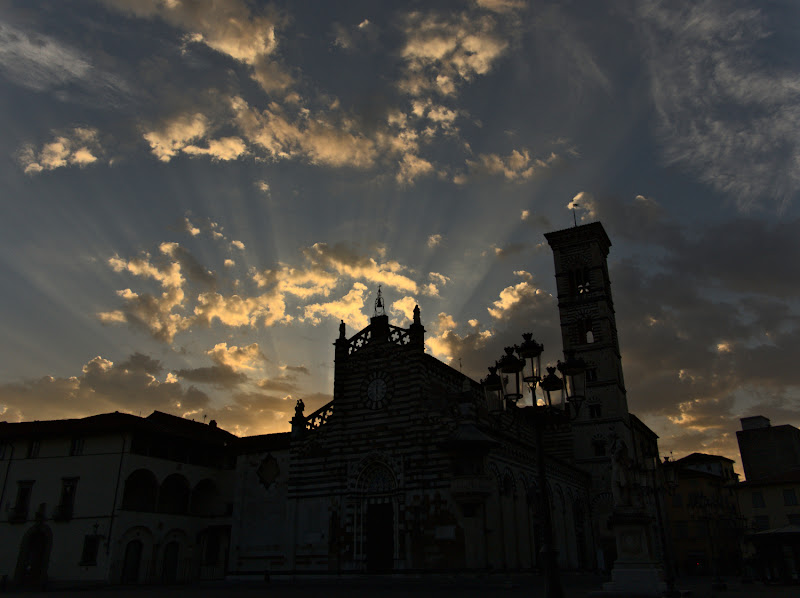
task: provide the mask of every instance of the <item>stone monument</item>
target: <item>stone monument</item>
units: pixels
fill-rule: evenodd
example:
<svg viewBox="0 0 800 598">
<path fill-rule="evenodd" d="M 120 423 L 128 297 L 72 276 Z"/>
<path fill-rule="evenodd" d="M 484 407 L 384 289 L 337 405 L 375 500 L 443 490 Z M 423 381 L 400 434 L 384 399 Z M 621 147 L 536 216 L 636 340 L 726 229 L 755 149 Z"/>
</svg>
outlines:
<svg viewBox="0 0 800 598">
<path fill-rule="evenodd" d="M 614 507 L 609 524 L 615 535 L 617 550 L 617 557 L 611 573 L 612 581 L 603 584 L 602 596 L 646 597 L 663 595 L 667 589 L 661 564 L 654 558 L 656 541 L 653 517 L 644 510 L 640 487 L 635 484 L 633 466 L 626 444 L 622 439 L 617 437 L 613 439 L 612 454 L 612 494 Z"/>
</svg>

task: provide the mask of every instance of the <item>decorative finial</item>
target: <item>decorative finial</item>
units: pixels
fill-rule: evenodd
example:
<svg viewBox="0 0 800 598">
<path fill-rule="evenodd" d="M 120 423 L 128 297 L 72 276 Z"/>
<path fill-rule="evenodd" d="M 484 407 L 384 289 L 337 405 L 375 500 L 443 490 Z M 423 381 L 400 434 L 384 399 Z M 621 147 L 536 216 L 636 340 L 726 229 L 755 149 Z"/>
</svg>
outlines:
<svg viewBox="0 0 800 598">
<path fill-rule="evenodd" d="M 374 317 L 385 315 L 384 303 L 382 298 L 381 285 L 379 285 L 377 296 L 375 302 Z"/>
</svg>

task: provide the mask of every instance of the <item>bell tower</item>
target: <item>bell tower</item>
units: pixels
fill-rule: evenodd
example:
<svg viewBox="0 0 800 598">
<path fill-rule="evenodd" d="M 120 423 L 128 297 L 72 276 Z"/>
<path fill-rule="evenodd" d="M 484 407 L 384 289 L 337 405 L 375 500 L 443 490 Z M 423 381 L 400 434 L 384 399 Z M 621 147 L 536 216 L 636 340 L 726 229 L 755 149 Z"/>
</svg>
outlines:
<svg viewBox="0 0 800 598">
<path fill-rule="evenodd" d="M 627 421 L 628 410 L 607 260 L 611 243 L 602 225 L 598 222 L 588 224 L 549 233 L 545 237 L 553 250 L 562 341 L 565 355 L 571 353 L 587 362 L 587 401 L 580 419 L 593 419 L 620 418 Z"/>
</svg>

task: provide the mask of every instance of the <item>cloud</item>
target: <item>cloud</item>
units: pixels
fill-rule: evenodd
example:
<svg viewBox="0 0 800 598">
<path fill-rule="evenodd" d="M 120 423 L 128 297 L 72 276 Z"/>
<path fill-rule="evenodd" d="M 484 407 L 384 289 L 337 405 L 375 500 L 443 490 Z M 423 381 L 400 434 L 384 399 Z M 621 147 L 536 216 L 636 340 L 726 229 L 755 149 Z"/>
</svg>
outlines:
<svg viewBox="0 0 800 598">
<path fill-rule="evenodd" d="M 181 151 L 185 150 L 189 143 L 202 137 L 206 134 L 209 124 L 207 117 L 200 113 L 179 115 L 165 122 L 158 128 L 144 132 L 143 137 L 150 144 L 152 153 L 161 161 L 168 162 Z"/>
<path fill-rule="evenodd" d="M 209 403 L 209 396 L 194 387 L 185 388 L 175 381 L 161 381 L 156 377 L 164 369 L 159 361 L 139 353 L 134 353 L 126 360 L 118 364 L 99 356 L 87 361 L 79 375 L 63 378 L 47 376 L 38 379 L 0 385 L 0 405 L 4 405 L 2 415 L 8 421 L 41 420 L 83 417 L 100 412 L 121 411 L 129 413 L 147 412 L 156 409 L 180 413 L 201 409 Z"/>
<path fill-rule="evenodd" d="M 797 295 L 796 281 L 800 279 L 800 248 L 797 242 L 797 228 L 800 224 L 800 219 L 789 219 L 770 224 L 756 218 L 736 218 L 708 227 L 702 235 L 685 240 L 673 234 L 671 245 L 676 249 L 668 263 L 670 268 L 691 276 L 697 282 L 713 282 L 728 290 L 742 293 L 788 299 Z"/>
<path fill-rule="evenodd" d="M 270 160 L 277 160 L 302 158 L 313 164 L 336 167 L 368 168 L 372 166 L 377 156 L 375 142 L 358 131 L 355 121 L 343 117 L 338 122 L 322 112 L 311 119 L 304 114 L 292 116 L 276 103 L 272 101 L 265 110 L 259 111 L 248 105 L 244 99 L 237 97 L 231 101 L 235 124 L 249 142 L 263 151 Z"/>
<path fill-rule="evenodd" d="M 223 342 L 217 344 L 210 350 L 206 352 L 216 364 L 231 368 L 234 372 L 251 371 L 258 369 L 263 364 L 268 360 L 259 347 L 258 343 L 253 343 L 249 345 L 241 347 L 233 345 L 228 347 L 227 343 Z"/>
<path fill-rule="evenodd" d="M 226 295 L 209 292 L 198 295 L 196 305 L 194 309 L 194 318 L 193 322 L 209 326 L 217 320 L 224 325 L 234 327 L 250 326 L 254 327 L 260 324 L 266 328 L 278 323 L 285 323 L 290 321 L 294 318 L 286 312 L 286 304 L 282 295 L 274 291 L 256 296 Z"/>
<path fill-rule="evenodd" d="M 116 292 L 125 301 L 123 309 L 99 313 L 98 318 L 105 323 L 127 322 L 133 326 L 146 328 L 156 339 L 170 342 L 178 332 L 189 327 L 192 322 L 172 310 L 182 307 L 185 296 L 183 288 L 185 280 L 181 272 L 180 262 L 167 262 L 159 264 L 152 263 L 150 254 L 128 260 L 114 256 L 107 262 L 116 273 L 126 271 L 136 276 L 157 281 L 164 290 L 159 297 L 150 293 L 137 293 L 128 288 Z M 172 249 L 168 243 L 162 246 L 162 253 L 168 253 Z"/>
<path fill-rule="evenodd" d="M 266 92 L 274 95 L 280 93 L 288 94 L 291 88 L 296 82 L 291 73 L 287 71 L 285 67 L 276 61 L 263 57 L 256 61 L 253 67 L 253 72 L 252 77 L 262 88 Z"/>
<path fill-rule="evenodd" d="M 501 156 L 497 154 L 479 154 L 476 160 L 466 160 L 466 164 L 473 175 L 493 176 L 503 176 L 507 181 L 520 182 L 527 181 L 542 171 L 550 168 L 561 159 L 554 152 L 544 159 L 531 158 L 530 151 L 524 148 L 520 150 L 514 150 L 507 156 Z M 461 183 L 466 182 L 462 177 Z"/>
<path fill-rule="evenodd" d="M 362 313 L 368 288 L 363 284 L 356 281 L 346 295 L 337 300 L 324 303 L 316 303 L 305 306 L 303 319 L 315 324 L 320 323 L 322 316 L 344 321 L 346 325 L 359 330 L 365 327 L 368 323 L 368 317 Z"/>
<path fill-rule="evenodd" d="M 173 26 L 184 30 L 189 33 L 188 41 L 202 44 L 235 60 L 251 65 L 256 64 L 260 59 L 273 53 L 277 45 L 275 30 L 276 18 L 266 14 L 254 14 L 249 4 L 240 0 L 229 0 L 225 2 L 195 2 L 183 0 L 101 0 L 108 6 L 144 18 L 158 17 Z"/>
<path fill-rule="evenodd" d="M 159 255 L 144 253 L 129 260 L 115 255 L 107 261 L 113 271 L 135 276 L 144 288 L 124 288 L 117 291 L 123 306 L 98 313 L 100 321 L 107 324 L 125 323 L 145 330 L 158 340 L 172 344 L 177 334 L 195 327 L 225 326 L 232 327 L 267 327 L 292 322 L 295 310 L 304 315 L 299 319 L 316 323 L 323 317 L 337 317 L 354 326 L 363 324 L 366 318 L 361 312 L 368 287 L 381 285 L 407 294 L 420 293 L 436 296 L 439 291 L 434 282 L 444 283 L 448 278 L 433 272 L 429 277 L 433 282 L 425 284 L 412 278 L 413 271 L 396 261 L 385 258 L 385 248 L 372 248 L 369 256 L 353 245 L 317 243 L 302 250 L 300 266 L 281 264 L 266 270 L 250 269 L 246 280 L 219 278 L 196 260 L 188 251 L 176 242 L 167 242 L 159 244 Z M 195 230 L 221 235 L 219 225 L 211 220 L 196 227 L 187 217 L 183 222 L 183 229 L 193 236 Z M 337 289 L 344 289 L 351 285 L 350 293 L 330 301 L 326 300 Z M 236 267 L 235 261 L 220 256 L 221 263 L 230 270 Z M 244 243 L 234 240 L 230 244 L 245 252 Z M 218 365 L 234 365 L 229 361 L 219 361 Z M 152 290 L 153 283 L 161 292 Z"/>
<path fill-rule="evenodd" d="M 512 255 L 518 254 L 524 251 L 529 247 L 527 243 L 511 243 L 504 247 L 493 246 L 494 254 L 499 258 L 504 258 L 508 257 Z"/>
<path fill-rule="evenodd" d="M 269 183 L 265 180 L 258 180 L 255 184 L 258 189 L 263 193 L 269 197 L 271 191 Z"/>
<path fill-rule="evenodd" d="M 398 183 L 402 185 L 407 185 L 412 183 L 421 176 L 431 174 L 434 170 L 432 163 L 418 156 L 408 153 L 402 157 L 399 163 L 399 168 L 395 178 Z"/>
<path fill-rule="evenodd" d="M 524 271 L 520 271 L 514 274 L 528 279 L 514 285 L 506 287 L 500 292 L 499 297 L 487 310 L 495 320 L 508 320 L 517 310 L 522 303 L 529 308 L 537 305 L 542 306 L 546 305 L 553 306 L 555 302 L 552 296 L 541 289 L 536 287 L 532 281 L 530 274 Z"/>
<path fill-rule="evenodd" d="M 433 234 L 428 237 L 427 242 L 427 246 L 430 248 L 434 248 L 440 245 L 442 241 L 442 234 Z"/>
<path fill-rule="evenodd" d="M 26 174 L 37 174 L 43 171 L 70 166 L 84 167 L 95 163 L 104 153 L 99 141 L 99 135 L 97 129 L 86 127 L 76 127 L 70 130 L 60 133 L 53 131 L 56 136 L 51 142 L 44 144 L 38 153 L 33 145 L 29 144 L 24 145 L 19 151 L 17 157 Z"/>
<path fill-rule="evenodd" d="M 470 82 L 478 76 L 486 75 L 508 48 L 508 36 L 491 16 L 466 13 L 457 13 L 446 16 L 415 11 L 406 16 L 403 25 L 406 41 L 401 53 L 404 63 L 405 71 L 398 84 L 400 90 L 414 97 L 432 93 L 444 96 L 453 95 L 461 84 Z"/>
<path fill-rule="evenodd" d="M 188 279 L 196 281 L 212 287 L 216 286 L 216 278 L 213 272 L 207 269 L 186 249 L 175 242 L 162 243 L 159 247 L 161 253 L 175 260 L 180 268 L 180 272 L 184 273 Z M 181 286 L 181 281 L 179 280 L 172 283 Z"/>
<path fill-rule="evenodd" d="M 383 284 L 405 292 L 417 292 L 417 282 L 402 273 L 407 269 L 398 262 L 391 260 L 383 262 L 379 262 L 373 258 L 360 255 L 354 252 L 353 249 L 344 244 L 339 244 L 332 246 L 325 243 L 317 243 L 304 251 L 305 258 L 315 267 L 333 271 L 339 274 L 377 284 Z"/>
<path fill-rule="evenodd" d="M 216 365 L 212 366 L 189 369 L 181 369 L 176 371 L 175 375 L 183 379 L 193 382 L 207 384 L 222 388 L 229 389 L 237 386 L 247 381 L 248 377 L 246 374 L 234 371 L 233 368 L 226 365 Z"/>
<path fill-rule="evenodd" d="M 428 350 L 436 357 L 450 363 L 457 357 L 469 360 L 483 353 L 487 342 L 492 338 L 493 334 L 490 330 L 480 330 L 476 329 L 464 335 L 459 334 L 455 330 L 458 326 L 454 319 L 451 315 L 441 312 L 437 317 L 434 327 L 437 333 L 427 335 L 425 343 Z"/>
<path fill-rule="evenodd" d="M 191 155 L 206 155 L 217 161 L 229 161 L 234 160 L 246 154 L 247 150 L 246 144 L 238 137 L 226 137 L 224 138 L 208 140 L 207 147 L 201 147 L 194 145 L 186 145 L 180 149 L 185 153 Z"/>
<path fill-rule="evenodd" d="M 507 13 L 525 9 L 526 7 L 524 0 L 474 0 L 479 7 L 498 13 Z"/>
<path fill-rule="evenodd" d="M 257 384 L 262 390 L 284 392 L 288 393 L 295 392 L 298 388 L 298 386 L 292 377 L 282 376 L 277 377 L 260 379 Z"/>
<path fill-rule="evenodd" d="M 204 412 L 211 418 L 217 420 L 220 426 L 238 435 L 250 435 L 286 431 L 287 425 L 294 412 L 296 399 L 302 398 L 306 407 L 305 411 L 307 415 L 332 400 L 332 396 L 324 393 L 296 394 L 287 394 L 283 393 L 278 396 L 258 391 L 235 392 L 231 401 L 219 408 L 204 409 Z"/>
<path fill-rule="evenodd" d="M 334 38 L 333 45 L 338 48 L 349 51 L 353 51 L 363 42 L 367 40 L 372 41 L 376 38 L 377 32 L 376 26 L 368 19 L 363 19 L 356 25 L 344 25 L 340 23 L 334 23 L 332 34 Z"/>
<path fill-rule="evenodd" d="M 74 100 L 83 98 L 75 96 L 75 87 L 83 88 L 91 99 L 92 106 L 96 106 L 99 99 L 112 104 L 119 103 L 131 93 L 125 82 L 116 74 L 103 71 L 92 64 L 91 58 L 82 52 L 50 36 L 23 30 L 6 23 L 0 23 L 0 71 L 8 79 L 16 84 L 39 92 L 54 90 L 59 91 L 59 100 Z"/>
<path fill-rule="evenodd" d="M 576 194 L 566 207 L 570 210 L 581 211 L 580 221 L 584 222 L 597 220 L 596 203 L 592 194 L 584 191 L 581 191 Z"/>
<path fill-rule="evenodd" d="M 658 119 L 658 130 L 663 146 L 663 154 L 668 163 L 681 165 L 722 195 L 732 197 L 741 210 L 771 205 L 779 209 L 786 206 L 800 188 L 800 142 L 796 133 L 800 126 L 800 75 L 780 61 L 770 60 L 773 55 L 784 52 L 780 44 L 771 42 L 773 32 L 766 26 L 781 27 L 779 21 L 769 23 L 759 9 L 735 9 L 725 2 L 711 0 L 686 6 L 673 6 L 649 1 L 637 4 L 636 23 L 650 75 L 651 95 Z"/>
<path fill-rule="evenodd" d="M 413 313 L 414 307 L 418 304 L 414 297 L 406 296 L 393 302 L 390 309 L 394 315 L 400 318 L 400 325 L 407 321 L 411 321 L 413 317 Z"/>
<path fill-rule="evenodd" d="M 428 274 L 428 278 L 435 283 L 439 285 L 443 286 L 449 282 L 450 278 L 439 273 L 435 272 L 431 272 Z"/>
<path fill-rule="evenodd" d="M 194 226 L 190 221 L 188 217 L 184 217 L 184 230 L 192 236 L 196 236 L 200 234 L 200 229 Z"/>
<path fill-rule="evenodd" d="M 281 370 L 286 372 L 290 372 L 293 378 L 298 374 L 306 375 L 307 376 L 311 374 L 308 368 L 302 365 L 298 366 L 287 365 L 283 365 L 279 367 Z"/>
</svg>

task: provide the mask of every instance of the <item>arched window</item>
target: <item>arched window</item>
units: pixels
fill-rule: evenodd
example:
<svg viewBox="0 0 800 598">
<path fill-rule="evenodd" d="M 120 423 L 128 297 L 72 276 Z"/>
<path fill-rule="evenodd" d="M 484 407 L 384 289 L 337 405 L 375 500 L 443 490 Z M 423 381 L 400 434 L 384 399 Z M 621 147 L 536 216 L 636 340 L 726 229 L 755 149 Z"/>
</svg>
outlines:
<svg viewBox="0 0 800 598">
<path fill-rule="evenodd" d="M 158 485 L 156 477 L 151 471 L 144 469 L 139 469 L 130 474 L 126 480 L 123 493 L 122 509 L 126 510 L 137 511 L 151 512 L 155 511 Z"/>
<path fill-rule="evenodd" d="M 362 472 L 358 481 L 358 491 L 372 494 L 379 494 L 391 492 L 396 488 L 396 482 L 392 471 L 384 465 L 375 463 Z"/>
<path fill-rule="evenodd" d="M 188 482 L 185 477 L 179 474 L 172 474 L 165 479 L 161 485 L 158 500 L 158 512 L 170 514 L 184 514 L 188 511 L 188 507 L 190 492 L 190 487 Z"/>
</svg>

